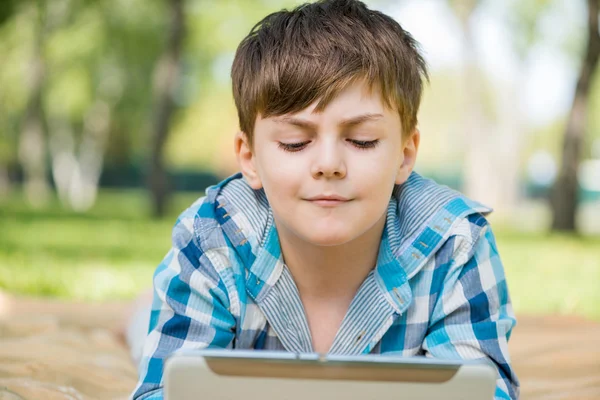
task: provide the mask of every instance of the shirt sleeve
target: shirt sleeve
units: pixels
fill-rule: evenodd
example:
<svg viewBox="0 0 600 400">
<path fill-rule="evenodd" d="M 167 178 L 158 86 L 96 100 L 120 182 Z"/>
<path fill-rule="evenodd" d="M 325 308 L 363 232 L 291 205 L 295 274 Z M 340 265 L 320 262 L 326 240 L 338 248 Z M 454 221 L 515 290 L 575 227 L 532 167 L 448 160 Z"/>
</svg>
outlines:
<svg viewBox="0 0 600 400">
<path fill-rule="evenodd" d="M 219 276 L 218 272 L 200 246 L 198 220 L 193 210 L 188 210 L 181 215 L 173 229 L 172 240 L 172 247 L 154 273 L 154 295 L 149 326 L 149 332 L 145 341 L 142 358 L 138 367 L 139 381 L 130 399 L 163 399 L 163 364 L 166 357 L 173 352 L 180 349 L 225 348 L 230 347 L 235 334 L 235 319 L 229 311 L 230 306 L 226 288 Z"/>
<path fill-rule="evenodd" d="M 519 382 L 511 365 L 508 349 L 508 340 L 516 321 L 512 307 L 503 268 L 491 228 L 481 215 L 469 217 L 470 230 L 477 233 L 474 239 L 466 236 L 453 241 L 455 248 L 453 260 L 444 281 L 442 292 L 434 306 L 429 328 L 423 344 L 426 356 L 449 359 L 490 359 L 497 368 L 498 376 L 495 393 L 495 399 L 517 399 L 519 395 Z"/>
</svg>

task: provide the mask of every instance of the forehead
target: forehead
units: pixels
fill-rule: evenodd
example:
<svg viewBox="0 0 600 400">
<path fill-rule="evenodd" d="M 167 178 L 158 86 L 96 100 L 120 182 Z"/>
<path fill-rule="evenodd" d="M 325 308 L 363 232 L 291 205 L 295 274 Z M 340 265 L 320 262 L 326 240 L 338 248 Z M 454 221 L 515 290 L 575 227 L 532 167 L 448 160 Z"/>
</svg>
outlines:
<svg viewBox="0 0 600 400">
<path fill-rule="evenodd" d="M 304 109 L 294 112 L 279 115 L 275 115 L 264 117 L 259 113 L 256 121 L 263 120 L 280 121 L 291 116 L 315 121 L 323 119 L 331 119 L 346 120 L 358 116 L 356 115 L 378 114 L 385 118 L 397 116 L 397 112 L 386 105 L 378 85 L 370 85 L 363 81 L 360 81 L 349 84 L 337 93 L 325 106 L 320 109 L 321 99 L 318 99 Z M 374 118 L 366 120 L 376 120 Z"/>
</svg>

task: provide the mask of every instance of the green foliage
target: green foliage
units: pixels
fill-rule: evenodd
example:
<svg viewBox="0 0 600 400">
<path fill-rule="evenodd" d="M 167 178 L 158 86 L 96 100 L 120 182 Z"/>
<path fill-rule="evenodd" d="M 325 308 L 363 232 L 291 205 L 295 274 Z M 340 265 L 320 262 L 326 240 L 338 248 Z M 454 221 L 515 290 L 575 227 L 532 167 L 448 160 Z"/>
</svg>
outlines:
<svg viewBox="0 0 600 400">
<path fill-rule="evenodd" d="M 153 114 L 153 76 L 156 63 L 166 43 L 169 15 L 167 2 L 159 0 L 55 0 L 43 3 L 34 1 L 18 2 L 11 0 L 0 5 L 0 88 L 0 162 L 13 162 L 21 120 L 27 98 L 28 65 L 33 57 L 35 29 L 44 29 L 42 51 L 46 66 L 44 104 L 49 120 L 71 125 L 77 135 L 90 107 L 100 95 L 112 106 L 110 136 L 106 162 L 131 163 L 144 161 L 148 152 Z M 293 0 L 275 1 L 250 1 L 234 0 L 204 1 L 187 0 L 185 4 L 186 37 L 184 42 L 182 82 L 174 95 L 179 106 L 172 124 L 172 133 L 167 146 L 167 162 L 170 167 L 216 169 L 223 145 L 230 149 L 230 140 L 237 127 L 237 119 L 231 98 L 229 79 L 230 64 L 237 46 L 253 25 L 268 13 L 301 3 Z"/>
<path fill-rule="evenodd" d="M 518 34 L 512 37 L 517 53 L 524 59 L 531 47 L 540 40 L 539 23 L 541 14 L 551 6 L 554 0 L 534 0 L 526 1 L 512 0 L 510 3 L 513 11 L 508 15 L 508 21 L 512 27 Z"/>
<path fill-rule="evenodd" d="M 6 3 L 1 2 L 0 8 L 3 13 L 11 13 L 0 25 L 0 162 L 16 162 L 17 133 L 20 125 L 20 119 L 26 104 L 27 99 L 26 95 L 28 86 L 26 82 L 27 63 L 31 58 L 31 51 L 34 31 L 30 28 L 35 25 L 35 14 L 27 7 L 27 3 L 18 4 L 14 0 Z M 20 13 L 15 14 L 19 9 Z"/>
<path fill-rule="evenodd" d="M 266 1 L 225 0 L 216 2 L 188 2 L 186 10 L 187 20 L 187 32 L 184 69 L 184 84 L 182 88 L 185 92 L 182 96 L 182 106 L 171 126 L 172 130 L 166 150 L 167 159 L 171 167 L 178 169 L 200 168 L 215 171 L 226 167 L 232 156 L 232 138 L 239 126 L 231 92 L 229 73 L 234 54 L 240 42 L 250 31 L 252 27 L 269 13 L 294 6 L 303 2 L 298 0 Z"/>
<path fill-rule="evenodd" d="M 111 107 L 110 137 L 106 157 L 106 165 L 143 163 L 147 157 L 153 116 L 153 71 L 166 41 L 169 18 L 167 2 L 160 0 L 76 0 L 30 1 L 1 0 L 0 8 L 0 164 L 15 162 L 20 123 L 28 97 L 28 73 L 33 55 L 36 29 L 44 28 L 42 49 L 47 68 L 44 101 L 48 119 L 73 126 L 73 131 L 78 134 L 91 105 L 101 95 Z M 231 160 L 231 139 L 237 128 L 237 118 L 231 95 L 229 69 L 237 45 L 256 23 L 269 13 L 300 4 L 304 0 L 185 0 L 186 34 L 183 51 L 183 71 L 181 83 L 174 94 L 178 106 L 171 124 L 171 132 L 166 145 L 166 161 L 169 168 L 223 170 Z M 459 164 L 462 151 L 460 137 L 461 122 L 455 117 L 463 111 L 456 108 L 462 92 L 456 77 L 446 71 L 438 71 L 432 78 L 431 91 L 425 95 L 421 120 L 430 127 L 423 126 L 423 143 L 420 160 L 430 168 Z M 583 27 L 569 30 L 568 34 L 548 37 L 549 32 L 561 32 L 561 26 L 548 30 L 547 15 L 561 15 L 565 6 L 558 0 L 511 1 L 506 19 L 513 29 L 515 46 L 524 59 L 533 44 L 543 41 L 561 48 L 577 60 L 581 53 Z M 452 1 L 446 3 L 458 14 L 493 9 L 491 0 Z M 484 112 L 492 121 L 495 117 L 496 98 L 493 82 L 484 81 Z M 596 114 L 590 115 L 590 135 L 600 135 Z M 552 135 L 535 137 L 548 147 L 560 142 Z M 377 7 L 388 6 L 395 2 L 388 0 L 371 0 L 367 4 Z M 591 105 L 596 106 L 600 90 L 595 84 Z"/>
<path fill-rule="evenodd" d="M 16 5 L 16 1 L 14 0 L 3 0 L 0 4 L 0 26 L 10 19 L 14 13 L 14 9 Z"/>
<path fill-rule="evenodd" d="M 551 46 L 561 51 L 574 60 L 579 60 L 583 54 L 585 43 L 584 37 L 586 20 L 568 11 L 578 8 L 570 6 L 569 2 L 557 0 L 530 0 L 526 1 L 516 0 L 510 0 L 510 11 L 506 17 L 514 33 L 511 37 L 516 51 L 521 59 L 525 59 L 533 46 L 543 43 Z M 585 0 L 579 0 L 578 5 L 585 11 Z M 571 28 L 566 31 L 565 26 Z"/>
<path fill-rule="evenodd" d="M 152 71 L 162 48 L 167 24 L 164 2 L 156 0 L 150 1 L 128 0 L 95 1 L 87 0 L 58 0 L 45 3 L 42 10 L 37 2 L 24 2 L 12 8 L 10 16 L 0 28 L 0 49 L 3 61 L 0 67 L 0 129 L 0 148 L 16 149 L 16 138 L 27 98 L 29 65 L 33 57 L 35 29 L 43 29 L 42 56 L 46 64 L 44 104 L 49 120 L 57 120 L 80 127 L 93 101 L 100 96 L 113 107 L 111 124 L 116 132 L 126 132 L 128 149 L 137 149 L 126 157 L 141 157 L 148 143 L 147 120 L 151 110 Z M 1 151 L 0 161 L 11 161 L 6 151 Z"/>
<path fill-rule="evenodd" d="M 60 209 L 57 201 L 44 210 L 32 211 L 24 206 L 21 197 L 17 194 L 0 206 L 0 288 L 13 292 L 73 299 L 108 300 L 119 298 L 132 298 L 143 289 L 150 286 L 153 271 L 170 247 L 170 232 L 178 213 L 191 204 L 202 193 L 178 194 L 168 217 L 161 220 L 149 220 L 149 202 L 143 191 L 101 191 L 97 205 L 87 214 L 75 214 Z M 498 246 L 505 268 L 514 305 L 518 313 L 569 313 L 600 319 L 600 292 L 596 289 L 600 278 L 600 238 L 586 238 L 535 233 L 522 234 L 504 228 L 497 231 Z"/>
</svg>

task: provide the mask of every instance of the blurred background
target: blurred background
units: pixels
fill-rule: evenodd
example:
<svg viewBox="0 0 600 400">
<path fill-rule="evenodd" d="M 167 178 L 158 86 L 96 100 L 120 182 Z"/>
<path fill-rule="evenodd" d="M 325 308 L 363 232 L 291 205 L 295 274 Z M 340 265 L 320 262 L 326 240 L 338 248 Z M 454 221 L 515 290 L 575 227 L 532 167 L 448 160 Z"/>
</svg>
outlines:
<svg viewBox="0 0 600 400">
<path fill-rule="evenodd" d="M 301 4 L 288 0 L 0 0 L 0 290 L 15 294 L 98 301 L 130 299 L 151 285 L 152 273 L 169 248 L 171 229 L 179 212 L 204 193 L 205 188 L 236 171 L 232 142 L 238 123 L 231 93 L 230 69 L 236 47 L 252 26 L 268 13 Z M 492 220 L 516 311 L 522 314 L 572 314 L 600 320 L 600 76 L 597 65 L 600 52 L 598 0 L 372 0 L 365 3 L 396 18 L 420 42 L 431 71 L 419 117 L 422 140 L 416 171 L 495 208 Z"/>
</svg>

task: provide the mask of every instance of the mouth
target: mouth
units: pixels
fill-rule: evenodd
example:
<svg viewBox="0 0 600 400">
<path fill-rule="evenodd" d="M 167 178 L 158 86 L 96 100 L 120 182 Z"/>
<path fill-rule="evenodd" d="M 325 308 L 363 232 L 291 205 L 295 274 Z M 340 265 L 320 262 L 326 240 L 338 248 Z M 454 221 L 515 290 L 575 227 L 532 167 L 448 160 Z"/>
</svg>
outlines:
<svg viewBox="0 0 600 400">
<path fill-rule="evenodd" d="M 342 200 L 310 200 L 311 203 L 319 206 L 326 207 L 333 207 L 341 205 L 350 202 L 350 200 L 340 201 Z"/>
<path fill-rule="evenodd" d="M 315 205 L 326 207 L 332 207 L 341 205 L 349 202 L 352 200 L 340 196 L 334 195 L 329 196 L 316 196 L 311 198 L 305 199 Z"/>
</svg>

